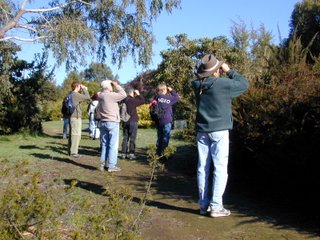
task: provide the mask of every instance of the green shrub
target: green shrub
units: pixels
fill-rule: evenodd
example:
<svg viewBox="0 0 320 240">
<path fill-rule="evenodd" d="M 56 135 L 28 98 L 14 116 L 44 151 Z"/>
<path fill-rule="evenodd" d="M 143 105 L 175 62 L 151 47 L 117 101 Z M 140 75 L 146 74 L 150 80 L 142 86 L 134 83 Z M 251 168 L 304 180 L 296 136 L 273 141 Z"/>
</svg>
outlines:
<svg viewBox="0 0 320 240">
<path fill-rule="evenodd" d="M 138 126 L 141 128 L 148 128 L 153 127 L 155 126 L 153 121 L 151 119 L 149 112 L 149 105 L 147 104 L 143 104 L 137 108 L 137 111 L 139 118 Z"/>
<path fill-rule="evenodd" d="M 66 182 L 67 185 L 61 184 L 57 180 L 54 184 L 44 182 L 42 176 L 38 173 L 32 173 L 32 168 L 28 169 L 28 163 L 11 164 L 10 161 L 1 161 L 0 175 L 1 179 L 0 191 L 0 238 L 4 240 L 19 239 L 78 239 L 82 240 L 121 239 L 131 240 L 140 239 L 138 232 L 138 224 L 137 215 L 140 221 L 143 216 L 144 208 L 138 208 L 132 200 L 131 194 L 129 190 L 123 187 L 111 187 L 115 184 L 110 184 L 113 180 L 111 175 L 106 177 L 105 191 L 101 194 L 105 197 L 98 203 L 95 199 L 88 196 L 80 195 L 77 187 L 81 187 L 84 183 L 76 179 Z"/>
<path fill-rule="evenodd" d="M 296 175 L 300 171 L 306 173 L 305 181 L 312 180 L 315 185 L 318 181 L 314 169 L 318 169 L 319 163 L 316 161 L 319 144 L 317 144 L 320 133 L 320 103 L 319 99 L 320 93 L 320 85 L 319 76 L 310 73 L 312 72 L 305 65 L 294 64 L 282 68 L 283 72 L 279 72 L 270 84 L 265 85 L 257 84 L 251 84 L 249 91 L 244 95 L 234 101 L 234 107 L 235 127 L 233 131 L 233 136 L 236 146 L 242 145 L 246 154 L 243 159 L 251 159 L 250 166 L 258 168 L 253 171 L 260 172 L 261 176 L 267 174 L 283 181 L 293 181 L 297 180 Z"/>
</svg>

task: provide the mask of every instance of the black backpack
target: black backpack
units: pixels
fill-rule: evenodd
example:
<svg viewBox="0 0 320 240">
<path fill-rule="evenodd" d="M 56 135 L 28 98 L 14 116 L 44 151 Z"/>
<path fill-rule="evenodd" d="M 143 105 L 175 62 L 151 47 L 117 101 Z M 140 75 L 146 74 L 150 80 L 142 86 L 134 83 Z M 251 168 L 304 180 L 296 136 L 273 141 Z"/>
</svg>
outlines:
<svg viewBox="0 0 320 240">
<path fill-rule="evenodd" d="M 154 101 L 151 105 L 149 111 L 151 119 L 155 122 L 158 123 L 161 118 L 162 118 L 164 114 L 164 110 L 159 106 L 158 102 L 156 102 Z"/>
<path fill-rule="evenodd" d="M 67 93 L 69 94 L 64 98 L 61 111 L 64 116 L 66 116 L 70 117 L 74 111 L 75 110 L 75 106 L 73 105 L 72 96 L 72 92 L 69 92 L 71 93 Z"/>
</svg>

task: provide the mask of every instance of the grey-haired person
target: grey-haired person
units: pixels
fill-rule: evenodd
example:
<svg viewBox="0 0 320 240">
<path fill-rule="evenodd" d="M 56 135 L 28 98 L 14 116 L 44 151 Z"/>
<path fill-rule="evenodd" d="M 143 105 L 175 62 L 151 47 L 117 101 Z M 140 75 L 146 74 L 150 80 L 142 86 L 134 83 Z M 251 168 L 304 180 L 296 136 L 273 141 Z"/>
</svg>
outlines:
<svg viewBox="0 0 320 240">
<path fill-rule="evenodd" d="M 196 72 L 197 79 L 192 82 L 193 87 L 196 97 L 197 106 L 196 123 L 198 157 L 197 174 L 200 214 L 205 215 L 209 213 L 211 217 L 223 217 L 228 216 L 232 213 L 223 207 L 223 196 L 226 188 L 228 177 L 229 141 L 229 131 L 233 128 L 232 111 L 232 99 L 239 96 L 247 90 L 249 85 L 247 80 L 235 70 L 231 70 L 228 64 L 222 62 L 217 59 L 211 54 L 207 54 L 201 59 L 201 63 Z M 213 168 L 213 172 L 209 171 Z"/>
<path fill-rule="evenodd" d="M 119 110 L 119 102 L 124 99 L 127 95 L 125 91 L 119 84 L 117 81 L 105 80 L 101 82 L 102 92 L 98 94 L 98 99 L 99 103 L 97 107 L 101 115 L 100 126 L 100 142 L 101 148 L 100 167 L 100 171 L 104 171 L 107 166 L 108 172 L 112 172 L 121 171 L 121 170 L 117 165 L 118 152 L 119 134 L 120 115 Z"/>
</svg>

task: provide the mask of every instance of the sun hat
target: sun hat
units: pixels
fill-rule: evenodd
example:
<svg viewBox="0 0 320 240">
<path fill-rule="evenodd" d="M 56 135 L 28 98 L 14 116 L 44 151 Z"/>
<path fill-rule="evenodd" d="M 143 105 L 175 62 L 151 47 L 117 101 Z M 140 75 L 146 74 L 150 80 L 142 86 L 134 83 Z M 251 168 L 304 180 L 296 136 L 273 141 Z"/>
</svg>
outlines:
<svg viewBox="0 0 320 240">
<path fill-rule="evenodd" d="M 101 82 L 101 88 L 104 89 L 112 87 L 111 86 L 111 82 L 113 81 L 109 80 L 105 80 Z"/>
<path fill-rule="evenodd" d="M 223 63 L 224 62 L 220 61 L 214 57 L 215 56 L 211 54 L 207 54 L 201 59 L 201 63 L 197 70 L 196 74 L 200 77 L 207 77 L 209 76 L 218 69 L 220 68 L 220 67 Z"/>
</svg>

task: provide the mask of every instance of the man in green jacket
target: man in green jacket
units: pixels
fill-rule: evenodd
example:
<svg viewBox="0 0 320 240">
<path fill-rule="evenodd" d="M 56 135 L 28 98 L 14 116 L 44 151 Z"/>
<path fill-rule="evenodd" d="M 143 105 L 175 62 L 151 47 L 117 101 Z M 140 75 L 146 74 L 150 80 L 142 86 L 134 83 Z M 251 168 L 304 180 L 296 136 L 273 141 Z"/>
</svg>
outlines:
<svg viewBox="0 0 320 240">
<path fill-rule="evenodd" d="M 71 85 L 72 93 L 72 98 L 73 106 L 76 108 L 70 117 L 70 133 L 71 137 L 69 137 L 69 155 L 73 157 L 74 158 L 78 158 L 82 157 L 78 153 L 79 144 L 81 139 L 82 127 L 82 113 L 81 102 L 91 99 L 86 86 L 82 85 L 80 81 L 78 80 L 74 80 Z"/>
<path fill-rule="evenodd" d="M 197 172 L 197 177 L 199 196 L 200 215 L 206 215 L 209 211 L 211 217 L 221 217 L 228 216 L 232 213 L 224 207 L 222 198 L 226 187 L 228 176 L 229 140 L 229 130 L 233 128 L 232 111 L 232 106 L 231 104 L 232 98 L 239 96 L 248 89 L 248 81 L 236 71 L 230 69 L 227 64 L 217 60 L 211 53 L 203 57 L 196 74 L 198 78 L 192 82 L 196 97 L 197 103 L 196 128 L 197 134 L 198 161 Z M 227 77 L 222 77 L 221 73 L 225 73 Z M 210 169 L 214 170 L 210 175 Z M 209 186 L 212 187 L 209 191 Z"/>
</svg>

